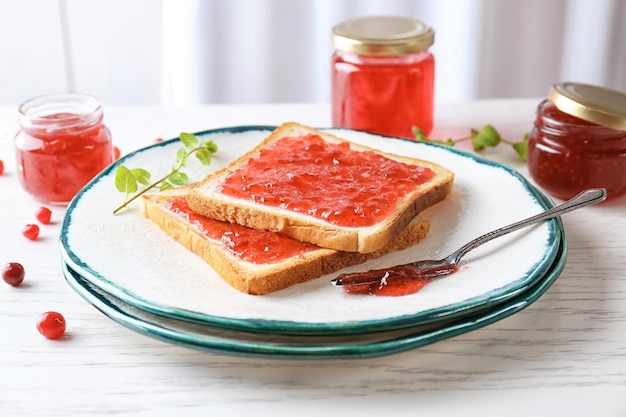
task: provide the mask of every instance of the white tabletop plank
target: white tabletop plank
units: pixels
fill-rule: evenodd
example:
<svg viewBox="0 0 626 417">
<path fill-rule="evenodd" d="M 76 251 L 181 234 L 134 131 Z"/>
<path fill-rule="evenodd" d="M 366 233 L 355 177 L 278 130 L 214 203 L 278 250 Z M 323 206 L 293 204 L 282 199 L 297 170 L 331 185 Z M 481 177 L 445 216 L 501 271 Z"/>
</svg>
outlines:
<svg viewBox="0 0 626 417">
<path fill-rule="evenodd" d="M 5 163 L 5 174 L 0 177 L 0 264 L 13 261 L 24 263 L 27 273 L 23 287 L 0 286 L 0 416 L 38 416 L 101 415 L 146 416 L 239 414 L 268 415 L 357 415 L 448 415 L 483 416 L 497 413 L 510 416 L 534 415 L 601 416 L 626 416 L 626 243 L 625 198 L 564 215 L 569 255 L 564 271 L 547 293 L 523 311 L 481 329 L 408 352 L 374 359 L 309 361 L 242 358 L 204 353 L 175 346 L 140 335 L 111 321 L 76 294 L 63 279 L 57 239 L 64 208 L 54 207 L 54 224 L 42 227 L 41 239 L 32 243 L 21 236 L 21 228 L 32 220 L 39 203 L 27 196 L 17 182 L 11 139 L 16 129 L 15 107 L 0 107 L 0 157 Z M 123 153 L 149 144 L 157 137 L 170 138 L 182 131 L 199 131 L 217 127 L 254 124 L 274 125 L 289 119 L 320 127 L 331 126 L 328 105 L 283 104 L 255 106 L 209 106 L 193 108 L 105 107 L 105 119 Z M 531 126 L 537 99 L 523 100 L 498 100 L 442 105 L 437 107 L 437 126 L 432 136 L 459 136 L 490 122 L 507 137 L 520 138 Z M 46 309 L 60 311 L 68 321 L 67 335 L 61 340 L 50 341 L 36 333 L 35 318 Z M 485 157 L 512 165 L 526 175 L 525 167 L 507 147 L 484 151 Z"/>
</svg>

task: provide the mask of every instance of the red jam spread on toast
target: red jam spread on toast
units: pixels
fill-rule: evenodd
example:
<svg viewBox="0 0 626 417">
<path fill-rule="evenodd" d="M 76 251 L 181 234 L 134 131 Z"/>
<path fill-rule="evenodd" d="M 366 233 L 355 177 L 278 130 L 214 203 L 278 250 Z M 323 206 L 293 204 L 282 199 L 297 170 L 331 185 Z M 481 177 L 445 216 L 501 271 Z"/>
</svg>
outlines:
<svg viewBox="0 0 626 417">
<path fill-rule="evenodd" d="M 181 197 L 176 197 L 167 203 L 165 207 L 195 227 L 208 238 L 218 242 L 226 250 L 236 257 L 244 261 L 256 264 L 272 264 L 290 258 L 303 256 L 308 252 L 319 249 L 319 247 L 313 244 L 299 241 L 278 233 L 257 230 L 234 224 L 218 221 L 198 214 L 191 210 L 187 204 L 186 199 Z"/>
<path fill-rule="evenodd" d="M 231 172 L 217 191 L 229 196 L 309 215 L 336 225 L 350 227 L 367 227 L 375 224 L 394 211 L 399 201 L 418 186 L 432 179 L 435 174 L 430 168 L 402 163 L 371 151 L 352 151 L 348 142 L 330 143 L 318 135 L 306 134 L 282 138 L 261 151 L 259 155 L 250 159 L 246 164 Z"/>
</svg>

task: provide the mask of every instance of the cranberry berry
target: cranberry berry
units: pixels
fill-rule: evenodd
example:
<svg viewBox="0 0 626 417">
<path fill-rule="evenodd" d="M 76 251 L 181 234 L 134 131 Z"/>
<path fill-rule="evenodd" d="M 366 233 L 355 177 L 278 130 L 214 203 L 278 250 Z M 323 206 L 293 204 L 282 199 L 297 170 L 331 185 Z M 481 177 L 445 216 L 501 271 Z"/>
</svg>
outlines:
<svg viewBox="0 0 626 417">
<path fill-rule="evenodd" d="M 121 155 L 121 151 L 119 147 L 115 146 L 113 148 L 113 159 L 114 161 L 119 159 Z"/>
<path fill-rule="evenodd" d="M 4 265 L 2 269 L 2 277 L 4 281 L 8 284 L 12 286 L 18 286 L 22 283 L 25 276 L 25 271 L 23 267 L 20 263 L 12 262 Z"/>
<path fill-rule="evenodd" d="M 46 207 L 40 207 L 35 214 L 36 217 L 38 221 L 42 224 L 49 224 L 50 222 L 52 213 L 51 210 Z"/>
<path fill-rule="evenodd" d="M 40 229 L 39 228 L 36 224 L 27 224 L 22 231 L 23 236 L 30 240 L 36 240 L 38 237 Z"/>
<path fill-rule="evenodd" d="M 49 311 L 40 315 L 37 320 L 36 325 L 38 331 L 45 337 L 49 339 L 57 339 L 61 337 L 64 333 L 66 329 L 66 322 L 64 316 L 57 312 Z"/>
</svg>

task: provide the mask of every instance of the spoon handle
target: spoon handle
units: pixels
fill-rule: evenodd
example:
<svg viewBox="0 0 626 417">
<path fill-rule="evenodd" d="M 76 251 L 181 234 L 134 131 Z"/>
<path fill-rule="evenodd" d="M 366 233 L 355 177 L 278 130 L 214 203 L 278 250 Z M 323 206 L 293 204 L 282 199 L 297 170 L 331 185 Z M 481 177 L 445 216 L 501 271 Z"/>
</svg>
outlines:
<svg viewBox="0 0 626 417">
<path fill-rule="evenodd" d="M 542 221 L 557 217 L 565 213 L 590 205 L 601 202 L 607 198 L 607 191 L 603 188 L 594 188 L 583 191 L 574 197 L 562 204 L 528 218 L 500 228 L 485 234 L 473 240 L 460 248 L 449 256 L 447 259 L 451 260 L 456 263 L 468 252 L 487 242 L 504 235 Z"/>
</svg>

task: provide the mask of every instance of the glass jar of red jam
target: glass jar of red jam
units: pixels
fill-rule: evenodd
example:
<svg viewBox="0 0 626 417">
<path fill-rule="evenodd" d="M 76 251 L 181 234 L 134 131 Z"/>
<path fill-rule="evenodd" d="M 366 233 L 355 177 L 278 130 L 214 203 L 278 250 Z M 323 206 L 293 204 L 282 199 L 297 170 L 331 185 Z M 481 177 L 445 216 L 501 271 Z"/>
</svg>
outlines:
<svg viewBox="0 0 626 417">
<path fill-rule="evenodd" d="M 616 91 L 586 84 L 574 83 L 558 83 L 551 88 L 549 96 L 538 105 L 534 126 L 529 135 L 528 168 L 532 177 L 539 186 L 554 197 L 565 200 L 588 188 L 607 188 L 607 200 L 626 195 L 626 95 Z"/>
<path fill-rule="evenodd" d="M 372 16 L 350 19 L 333 27 L 332 38 L 335 49 L 332 57 L 331 92 L 332 123 L 334 127 L 347 128 L 403 138 L 416 138 L 412 128 L 417 126 L 426 136 L 431 132 L 433 124 L 435 58 L 428 48 L 434 43 L 434 30 L 421 21 L 411 18 L 396 16 Z"/>
<path fill-rule="evenodd" d="M 14 139 L 19 179 L 24 189 L 41 202 L 64 204 L 69 202 L 77 192 L 101 171 L 113 161 L 113 149 L 110 131 L 103 123 L 103 110 L 99 100 L 90 96 L 79 94 L 55 94 L 33 98 L 23 103 L 18 110 L 18 121 L 21 128 Z"/>
</svg>

